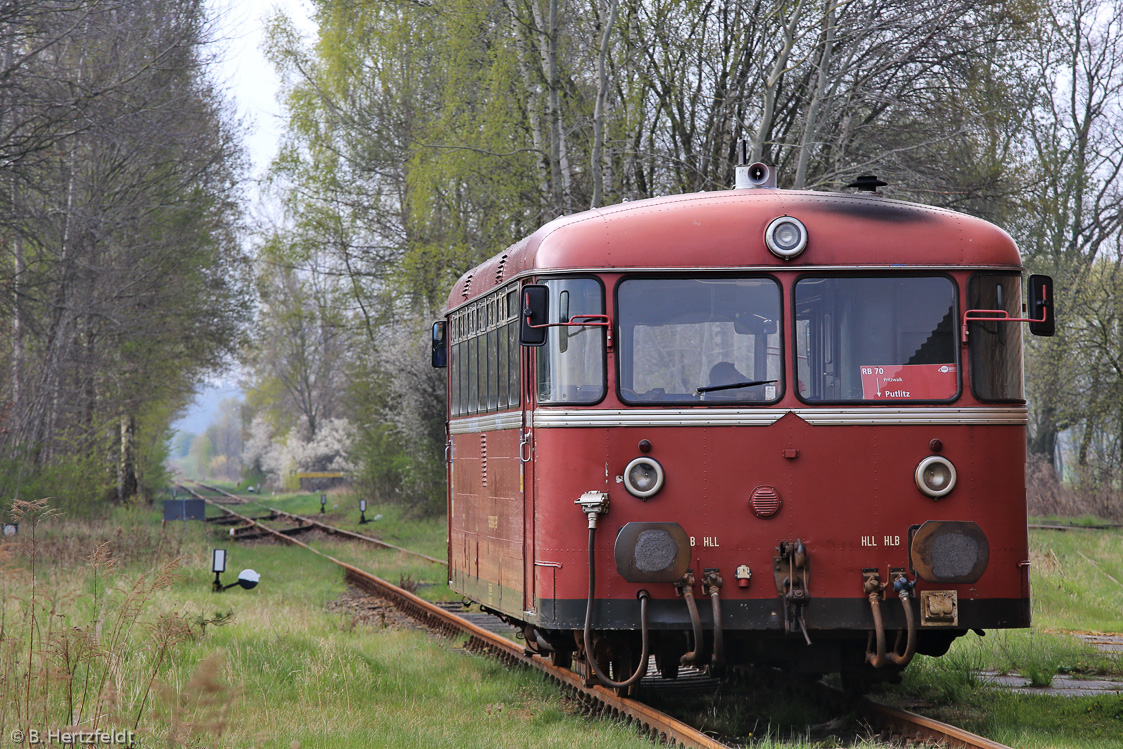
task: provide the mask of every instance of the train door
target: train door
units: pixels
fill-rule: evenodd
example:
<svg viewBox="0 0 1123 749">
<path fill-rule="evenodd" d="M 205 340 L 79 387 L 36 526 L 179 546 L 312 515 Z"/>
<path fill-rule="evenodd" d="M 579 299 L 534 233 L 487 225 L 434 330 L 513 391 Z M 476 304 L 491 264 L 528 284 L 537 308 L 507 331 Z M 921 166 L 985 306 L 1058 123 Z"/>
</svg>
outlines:
<svg viewBox="0 0 1123 749">
<path fill-rule="evenodd" d="M 525 562 L 524 574 L 526 611 L 532 610 L 536 599 L 553 598 L 551 560 L 535 560 L 537 516 L 541 515 L 542 503 L 572 502 L 577 496 L 565 494 L 569 489 L 558 485 L 540 486 L 534 475 L 543 476 L 538 466 L 547 466 L 551 472 L 573 456 L 564 450 L 543 454 L 532 418 L 540 407 L 569 409 L 593 406 L 605 398 L 607 320 L 603 282 L 597 277 L 553 277 L 535 286 L 534 303 L 542 322 L 534 324 L 535 312 L 527 321 L 543 333 L 535 335 L 532 329 L 524 338 L 529 344 L 523 347 L 523 403 L 524 435 L 522 471 L 525 517 Z"/>
<path fill-rule="evenodd" d="M 535 559 L 536 555 L 535 534 L 534 477 L 534 443 L 533 416 L 535 404 L 536 362 L 537 347 L 518 345 L 518 356 L 520 376 L 519 390 L 521 421 L 519 453 L 520 486 L 523 511 L 523 612 L 534 612 L 536 591 L 535 580 Z"/>
</svg>

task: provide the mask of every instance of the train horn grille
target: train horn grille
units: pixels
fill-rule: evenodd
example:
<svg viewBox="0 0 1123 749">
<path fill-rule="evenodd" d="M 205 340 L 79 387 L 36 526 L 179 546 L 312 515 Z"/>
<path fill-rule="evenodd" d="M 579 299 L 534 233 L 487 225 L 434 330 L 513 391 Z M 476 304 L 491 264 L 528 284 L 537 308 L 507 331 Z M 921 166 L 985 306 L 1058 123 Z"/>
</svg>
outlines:
<svg viewBox="0 0 1123 749">
<path fill-rule="evenodd" d="M 751 493 L 749 502 L 750 508 L 755 515 L 760 518 L 769 518 L 777 514 L 781 508 L 782 502 L 777 490 L 771 486 L 759 486 Z"/>
</svg>

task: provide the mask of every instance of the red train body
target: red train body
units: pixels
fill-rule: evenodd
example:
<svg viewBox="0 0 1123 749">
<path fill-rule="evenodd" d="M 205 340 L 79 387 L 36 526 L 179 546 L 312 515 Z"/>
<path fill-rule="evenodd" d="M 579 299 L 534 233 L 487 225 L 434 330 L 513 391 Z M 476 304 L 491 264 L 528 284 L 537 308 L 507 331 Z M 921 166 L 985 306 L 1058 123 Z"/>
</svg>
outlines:
<svg viewBox="0 0 1123 749">
<path fill-rule="evenodd" d="M 618 680 L 632 672 L 645 647 L 669 676 L 679 664 L 774 663 L 800 670 L 858 675 L 894 672 L 916 652 L 940 654 L 965 631 L 1030 625 L 1024 466 L 1027 422 L 1021 371 L 1021 265 L 1016 246 L 1002 229 L 966 215 L 881 198 L 763 188 L 643 200 L 560 218 L 463 276 L 451 292 L 445 319 L 434 328 L 434 358 L 448 360 L 449 564 L 452 589 L 525 626 L 529 646 L 565 662 L 592 647 L 604 674 Z M 545 337 L 542 346 L 519 345 L 522 338 Z"/>
</svg>

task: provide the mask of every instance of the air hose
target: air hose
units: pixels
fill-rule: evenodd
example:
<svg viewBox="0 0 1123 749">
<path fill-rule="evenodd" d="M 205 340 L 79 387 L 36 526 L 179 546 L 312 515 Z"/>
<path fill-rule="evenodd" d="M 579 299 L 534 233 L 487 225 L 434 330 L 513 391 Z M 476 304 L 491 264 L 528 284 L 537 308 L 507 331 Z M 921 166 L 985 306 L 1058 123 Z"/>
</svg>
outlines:
<svg viewBox="0 0 1123 749">
<path fill-rule="evenodd" d="M 586 662 L 604 685 L 616 689 L 623 689 L 639 682 L 647 673 L 650 646 L 648 630 L 647 613 L 648 592 L 642 589 L 638 595 L 640 602 L 641 641 L 642 641 L 640 660 L 637 670 L 625 681 L 614 681 L 601 671 L 594 654 L 592 639 L 592 620 L 595 597 L 595 542 L 596 528 L 594 518 L 590 517 L 588 553 L 589 569 L 589 589 L 583 635 Z"/>
<path fill-rule="evenodd" d="M 874 624 L 874 650 L 867 646 L 866 662 L 875 668 L 882 668 L 888 663 L 902 667 L 907 666 L 915 654 L 916 650 L 917 628 L 910 600 L 911 583 L 901 575 L 894 583 L 894 587 L 897 591 L 902 604 L 906 621 L 907 636 L 905 653 L 900 654 L 894 651 L 886 653 L 885 631 L 880 606 L 880 592 L 881 586 L 874 581 L 867 582 L 865 589 L 869 597 Z"/>
</svg>

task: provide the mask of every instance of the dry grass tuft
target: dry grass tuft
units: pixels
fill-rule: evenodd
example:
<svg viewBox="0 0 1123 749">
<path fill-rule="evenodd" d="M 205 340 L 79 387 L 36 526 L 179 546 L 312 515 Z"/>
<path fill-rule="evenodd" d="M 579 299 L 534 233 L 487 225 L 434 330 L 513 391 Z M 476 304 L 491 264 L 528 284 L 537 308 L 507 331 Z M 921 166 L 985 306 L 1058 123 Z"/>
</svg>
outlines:
<svg viewBox="0 0 1123 749">
<path fill-rule="evenodd" d="M 183 644 L 203 637 L 206 625 L 182 614 L 155 611 L 154 597 L 179 579 L 178 542 L 161 541 L 151 526 L 125 529 L 104 524 L 62 521 L 46 500 L 14 502 L 13 515 L 20 524 L 20 538 L 0 544 L 0 688 L 0 736 L 8 736 L 14 730 L 63 730 L 78 734 L 102 731 L 138 730 L 142 723 L 148 728 L 154 712 L 150 700 L 160 674 L 172 668 Z M 218 660 L 208 660 L 177 699 L 167 741 L 174 746 L 183 731 L 190 738 L 225 728 L 226 698 L 220 710 L 208 710 L 205 694 L 217 699 L 224 688 L 215 687 Z M 135 559 L 145 559 L 148 570 L 130 579 L 120 572 Z M 215 617 L 224 623 L 229 616 Z"/>
<path fill-rule="evenodd" d="M 1061 482 L 1050 463 L 1038 457 L 1031 457 L 1026 468 L 1026 482 L 1029 513 L 1035 516 L 1079 517 L 1088 516 L 1114 521 L 1123 521 L 1123 493 L 1118 489 L 1121 477 L 1088 467 L 1076 469 L 1074 478 Z"/>
<path fill-rule="evenodd" d="M 171 708 L 170 725 L 167 738 L 167 746 L 195 746 L 199 738 L 206 736 L 221 737 L 229 727 L 230 712 L 241 690 L 224 684 L 221 677 L 224 660 L 222 653 L 214 653 L 202 661 L 193 673 L 186 686 L 179 692 L 169 687 L 161 688 L 163 702 Z"/>
</svg>

